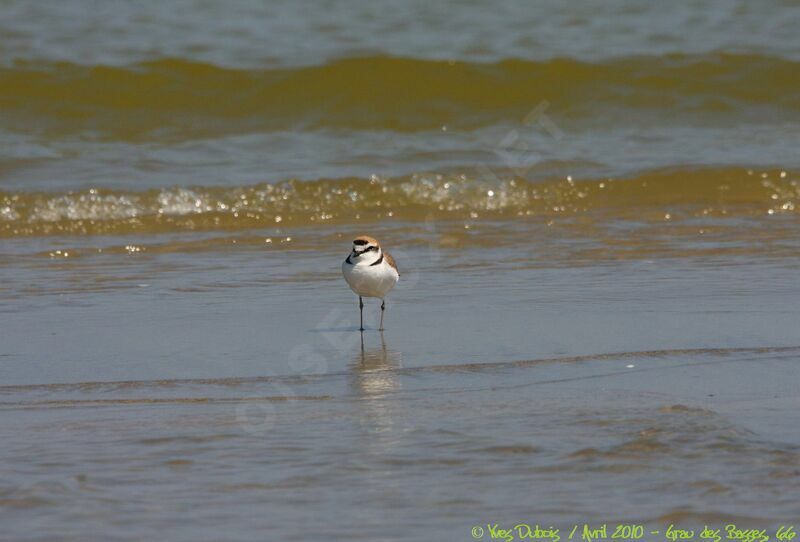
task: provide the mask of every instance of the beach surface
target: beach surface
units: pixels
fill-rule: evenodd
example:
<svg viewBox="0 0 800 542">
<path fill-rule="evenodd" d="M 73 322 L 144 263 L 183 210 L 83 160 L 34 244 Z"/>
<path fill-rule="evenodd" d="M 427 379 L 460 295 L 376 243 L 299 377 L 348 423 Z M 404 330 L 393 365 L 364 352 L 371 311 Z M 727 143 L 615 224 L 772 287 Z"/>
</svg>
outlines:
<svg viewBox="0 0 800 542">
<path fill-rule="evenodd" d="M 0 7 L 0 540 L 491 540 L 488 525 L 557 527 L 564 542 L 573 525 L 643 524 L 648 542 L 664 542 L 667 526 L 691 529 L 737 527 L 775 530 L 800 518 L 800 387 L 800 154 L 799 44 L 791 2 L 714 2 L 651 7 L 621 0 L 586 6 L 506 2 L 489 13 L 477 4 L 378 6 L 364 1 L 323 10 L 299 9 L 295 3 L 236 2 L 225 8 L 195 1 L 102 6 L 80 0 L 41 5 L 11 0 Z M 398 262 L 401 280 L 387 299 L 386 332 L 378 333 L 379 300 L 366 300 L 364 334 L 358 332 L 358 303 L 339 270 L 356 235 L 376 236 Z"/>
</svg>

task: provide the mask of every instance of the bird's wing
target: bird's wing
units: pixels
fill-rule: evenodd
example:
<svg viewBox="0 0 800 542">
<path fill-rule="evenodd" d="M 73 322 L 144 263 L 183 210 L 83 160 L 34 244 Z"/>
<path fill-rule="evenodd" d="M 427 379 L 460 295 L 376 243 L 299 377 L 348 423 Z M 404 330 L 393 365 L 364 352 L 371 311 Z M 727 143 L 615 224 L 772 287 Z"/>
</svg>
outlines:
<svg viewBox="0 0 800 542">
<path fill-rule="evenodd" d="M 399 270 L 394 259 L 388 252 L 384 251 L 383 250 L 383 255 L 388 264 L 397 271 L 399 276 Z"/>
</svg>

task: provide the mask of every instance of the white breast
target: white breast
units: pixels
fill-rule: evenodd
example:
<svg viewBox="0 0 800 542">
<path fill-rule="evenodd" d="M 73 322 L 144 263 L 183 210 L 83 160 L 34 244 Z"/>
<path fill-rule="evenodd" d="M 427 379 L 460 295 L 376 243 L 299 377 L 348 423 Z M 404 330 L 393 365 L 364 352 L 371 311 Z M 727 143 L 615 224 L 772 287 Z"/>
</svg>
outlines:
<svg viewBox="0 0 800 542">
<path fill-rule="evenodd" d="M 389 291 L 394 287 L 399 278 L 397 271 L 384 260 L 380 264 L 376 265 L 360 264 L 351 265 L 346 262 L 342 264 L 342 269 L 344 277 L 351 289 L 357 294 L 364 297 L 369 297 L 384 298 Z"/>
</svg>

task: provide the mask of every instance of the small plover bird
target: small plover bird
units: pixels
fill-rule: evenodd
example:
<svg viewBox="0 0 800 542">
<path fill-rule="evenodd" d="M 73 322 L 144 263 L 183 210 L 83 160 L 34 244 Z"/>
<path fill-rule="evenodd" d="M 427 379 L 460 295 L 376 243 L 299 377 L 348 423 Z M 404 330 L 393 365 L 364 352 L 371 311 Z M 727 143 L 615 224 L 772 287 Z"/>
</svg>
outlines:
<svg viewBox="0 0 800 542">
<path fill-rule="evenodd" d="M 381 298 L 381 315 L 379 331 L 383 331 L 383 321 L 385 306 L 385 296 L 395 285 L 399 279 L 399 273 L 394 260 L 389 253 L 382 250 L 377 240 L 368 236 L 359 236 L 353 242 L 352 251 L 342 265 L 342 271 L 345 279 L 353 292 L 359 296 L 360 319 L 360 330 L 363 331 L 363 297 Z"/>
</svg>

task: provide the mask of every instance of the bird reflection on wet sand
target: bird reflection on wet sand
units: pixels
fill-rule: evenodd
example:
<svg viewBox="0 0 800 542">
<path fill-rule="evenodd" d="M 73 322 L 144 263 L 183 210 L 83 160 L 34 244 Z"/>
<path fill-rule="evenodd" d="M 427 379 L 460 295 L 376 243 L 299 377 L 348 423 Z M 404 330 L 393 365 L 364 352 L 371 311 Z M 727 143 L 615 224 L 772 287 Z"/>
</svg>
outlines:
<svg viewBox="0 0 800 542">
<path fill-rule="evenodd" d="M 358 396 L 375 398 L 391 392 L 398 391 L 401 387 L 399 376 L 395 370 L 402 368 L 402 353 L 387 348 L 383 332 L 380 332 L 380 346 L 366 347 L 363 334 L 361 338 L 360 350 L 354 358 L 351 365 L 355 379 L 356 391 Z"/>
<path fill-rule="evenodd" d="M 351 366 L 352 372 L 353 394 L 360 403 L 360 425 L 364 431 L 364 449 L 384 457 L 398 447 L 402 433 L 404 410 L 396 398 L 396 394 L 401 391 L 401 376 L 397 370 L 402 367 L 402 353 L 387 348 L 383 333 L 380 333 L 380 346 L 365 346 L 363 338 L 359 350 L 354 357 Z"/>
</svg>

